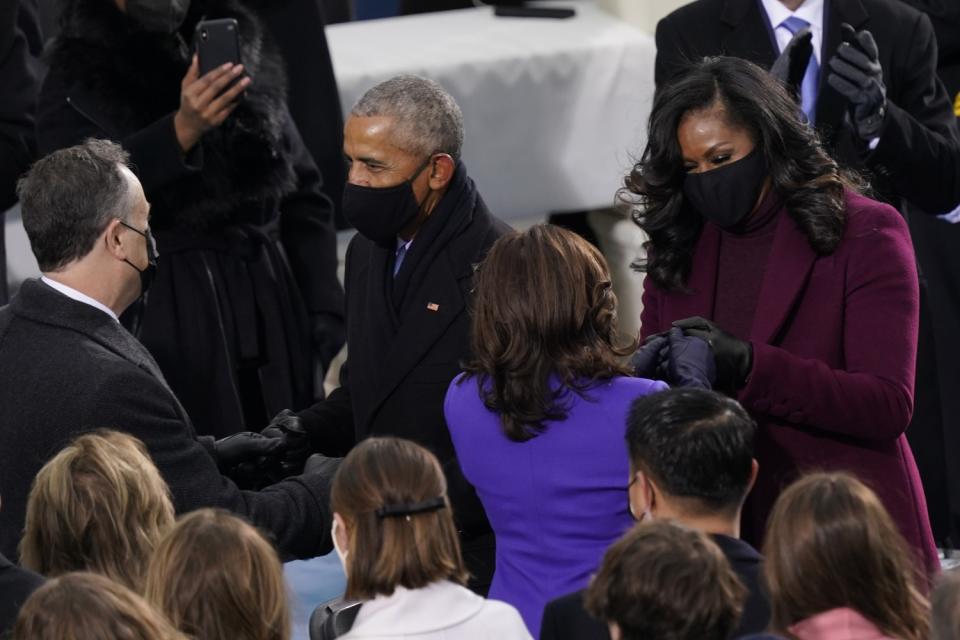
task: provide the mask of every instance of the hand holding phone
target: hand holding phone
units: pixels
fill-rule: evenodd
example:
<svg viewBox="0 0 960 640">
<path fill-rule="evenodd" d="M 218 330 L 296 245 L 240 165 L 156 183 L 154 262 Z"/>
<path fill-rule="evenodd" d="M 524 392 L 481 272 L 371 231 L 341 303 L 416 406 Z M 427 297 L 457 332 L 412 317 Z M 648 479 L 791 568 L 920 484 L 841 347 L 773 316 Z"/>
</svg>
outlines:
<svg viewBox="0 0 960 640">
<path fill-rule="evenodd" d="M 174 118 L 174 126 L 179 144 L 184 153 L 190 151 L 207 131 L 221 125 L 237 106 L 239 97 L 251 83 L 250 77 L 242 77 L 244 66 L 227 62 L 201 76 L 198 58 L 195 54 L 188 72 L 182 81 L 180 107 Z"/>
</svg>

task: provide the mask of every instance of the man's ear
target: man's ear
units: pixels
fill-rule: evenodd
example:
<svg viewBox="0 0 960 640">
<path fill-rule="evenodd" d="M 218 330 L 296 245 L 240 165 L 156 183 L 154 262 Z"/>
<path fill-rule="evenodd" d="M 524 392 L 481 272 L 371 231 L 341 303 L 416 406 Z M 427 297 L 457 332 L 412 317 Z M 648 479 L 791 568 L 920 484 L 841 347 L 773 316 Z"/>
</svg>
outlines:
<svg viewBox="0 0 960 640">
<path fill-rule="evenodd" d="M 756 459 L 751 460 L 751 470 L 749 482 L 747 488 L 746 493 L 748 496 L 754 486 L 757 478 L 759 469 L 759 465 Z"/>
<path fill-rule="evenodd" d="M 127 248 L 124 244 L 122 231 L 123 233 L 124 228 L 119 219 L 111 219 L 103 233 L 104 242 L 107 250 L 112 255 L 119 260 L 125 260 L 127 257 Z"/>
<path fill-rule="evenodd" d="M 429 177 L 429 186 L 431 190 L 438 191 L 444 189 L 452 179 L 456 169 L 456 163 L 450 155 L 446 154 L 435 154 L 431 163 Z"/>
</svg>

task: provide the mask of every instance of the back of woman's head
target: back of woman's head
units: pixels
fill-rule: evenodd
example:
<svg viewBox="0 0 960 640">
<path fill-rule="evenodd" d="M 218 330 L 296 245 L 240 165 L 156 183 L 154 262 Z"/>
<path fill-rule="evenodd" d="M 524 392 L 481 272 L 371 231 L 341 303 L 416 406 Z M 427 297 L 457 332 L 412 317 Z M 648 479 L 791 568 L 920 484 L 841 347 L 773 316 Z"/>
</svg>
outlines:
<svg viewBox="0 0 960 640">
<path fill-rule="evenodd" d="M 718 108 L 731 128 L 745 130 L 762 156 L 774 190 L 785 199 L 784 205 L 818 254 L 831 254 L 841 239 L 845 223 L 843 186 L 853 183 L 841 177 L 838 166 L 824 151 L 813 129 L 802 121 L 798 104 L 776 80 L 761 68 L 745 60 L 728 57 L 716 57 L 703 60 L 657 91 L 649 120 L 647 144 L 641 158 L 625 181 L 626 187 L 619 195 L 623 202 L 634 207 L 634 219 L 650 236 L 648 260 L 642 266 L 657 285 L 669 289 L 680 289 L 685 286 L 694 247 L 703 225 L 701 216 L 685 203 L 683 192 L 685 165 L 677 130 L 686 116 Z"/>
<path fill-rule="evenodd" d="M 476 274 L 471 317 L 471 347 L 473 358 L 466 369 L 477 376 L 487 407 L 501 414 L 506 436 L 519 441 L 528 440 L 543 428 L 543 421 L 562 419 L 566 413 L 558 396 L 550 390 L 551 374 L 567 387 L 582 385 L 583 381 L 626 374 L 620 359 L 634 350 L 634 343 L 617 347 L 616 302 L 607 265 L 599 251 L 576 234 L 552 225 L 537 225 L 525 231 L 503 236 L 493 245 Z"/>
<path fill-rule="evenodd" d="M 275 550 L 254 527 L 239 518 L 221 510 L 203 509 L 182 517 L 161 543 L 148 566 L 145 593 L 147 599 L 160 610 L 185 634 L 207 640 L 287 640 L 290 636 L 290 611 L 282 567 Z"/>
<path fill-rule="evenodd" d="M 668 521 L 655 521 L 637 525 L 609 548 L 585 595 L 585 607 L 598 619 L 618 626 L 622 640 L 728 640 L 738 624 L 747 592 L 719 547 L 703 533 Z"/>
<path fill-rule="evenodd" d="M 102 431 L 79 436 L 46 464 L 35 478 L 28 500 L 24 535 L 20 545 L 20 557 L 24 566 L 50 577 L 71 571 L 86 570 L 103 574 L 136 590 L 140 589 L 147 560 L 163 535 L 174 522 L 174 512 L 168 489 L 141 442 L 130 435 L 113 431 Z"/>
<path fill-rule="evenodd" d="M 391 595 L 397 587 L 417 590 L 441 579 L 464 583 L 467 575 L 461 558 L 458 537 L 446 491 L 446 482 L 438 460 L 430 451 L 408 440 L 386 437 L 367 439 L 352 449 L 339 468 L 332 484 L 331 502 L 334 512 L 343 518 L 348 542 L 346 565 L 347 579 L 346 598 L 361 600 L 371 599 L 377 595 Z"/>
<path fill-rule="evenodd" d="M 44 584 L 26 601 L 20 611 L 12 633 L 13 640 L 100 640 L 111 639 L 134 640 L 187 640 L 156 610 L 141 597 L 126 587 L 98 574 L 78 572 L 65 574 Z"/>
<path fill-rule="evenodd" d="M 918 580 L 917 561 L 875 493 L 854 477 L 843 473 L 815 473 L 800 479 L 781 494 L 770 517 L 764 549 L 765 571 L 771 599 L 773 629 L 784 634 L 795 623 L 828 610 L 845 607 L 853 609 L 873 622 L 887 635 L 903 640 L 921 640 L 929 637 L 928 604 L 917 588 Z"/>
</svg>

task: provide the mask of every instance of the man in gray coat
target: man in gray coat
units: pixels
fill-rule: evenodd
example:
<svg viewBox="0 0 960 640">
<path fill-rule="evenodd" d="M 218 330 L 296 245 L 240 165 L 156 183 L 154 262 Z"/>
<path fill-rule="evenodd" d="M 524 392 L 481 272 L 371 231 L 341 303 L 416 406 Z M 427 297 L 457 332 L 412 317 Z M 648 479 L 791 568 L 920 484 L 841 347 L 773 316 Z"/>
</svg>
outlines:
<svg viewBox="0 0 960 640">
<path fill-rule="evenodd" d="M 16 297 L 0 311 L 0 484 L 5 508 L 0 513 L 0 553 L 14 558 L 23 527 L 27 494 L 40 467 L 77 434 L 99 428 L 120 429 L 142 440 L 171 490 L 176 510 L 181 513 L 202 507 L 219 507 L 244 516 L 273 538 L 283 556 L 306 558 L 330 551 L 329 465 L 311 459 L 304 475 L 288 479 L 258 491 L 242 491 L 221 471 L 278 450 L 284 442 L 245 432 L 217 441 L 196 436 L 191 422 L 148 351 L 118 323 L 117 317 L 149 288 L 157 257 L 149 227 L 149 207 L 139 181 L 127 166 L 128 156 L 119 146 L 102 140 L 89 142 L 58 151 L 37 162 L 18 187 L 24 225 L 44 277 L 25 282 Z"/>
</svg>

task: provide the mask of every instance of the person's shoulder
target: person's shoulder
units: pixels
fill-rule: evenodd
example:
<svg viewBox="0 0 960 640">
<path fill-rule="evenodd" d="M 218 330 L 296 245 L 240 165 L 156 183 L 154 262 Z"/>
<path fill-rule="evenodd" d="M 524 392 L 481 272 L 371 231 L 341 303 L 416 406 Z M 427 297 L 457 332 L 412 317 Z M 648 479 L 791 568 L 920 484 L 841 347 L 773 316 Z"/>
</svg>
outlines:
<svg viewBox="0 0 960 640">
<path fill-rule="evenodd" d="M 696 0 L 679 7 L 660 20 L 660 24 L 670 24 L 676 26 L 689 25 L 695 22 L 708 21 L 714 22 L 719 20 L 726 4 L 726 0 Z"/>
<path fill-rule="evenodd" d="M 484 630 L 488 630 L 492 637 L 500 638 L 508 640 L 531 638 L 530 634 L 520 614 L 514 606 L 502 601 L 487 599 L 475 619 L 476 625 Z"/>
<path fill-rule="evenodd" d="M 865 27 L 872 32 L 878 29 L 883 29 L 896 36 L 907 38 L 911 33 L 903 28 L 905 24 L 913 24 L 922 19 L 925 13 L 901 0 L 860 0 L 871 21 Z"/>
<path fill-rule="evenodd" d="M 481 411 L 486 412 L 486 408 L 481 397 L 477 375 L 464 372 L 456 376 L 449 385 L 444 399 L 444 412 L 451 429 L 456 428 L 462 419 Z"/>
<path fill-rule="evenodd" d="M 903 233 L 907 233 L 906 223 L 901 213 L 895 208 L 889 204 L 877 201 L 855 191 L 847 189 L 844 194 L 846 206 L 847 227 L 845 236 L 849 238 L 857 238 L 880 229 L 893 229 Z"/>
</svg>

